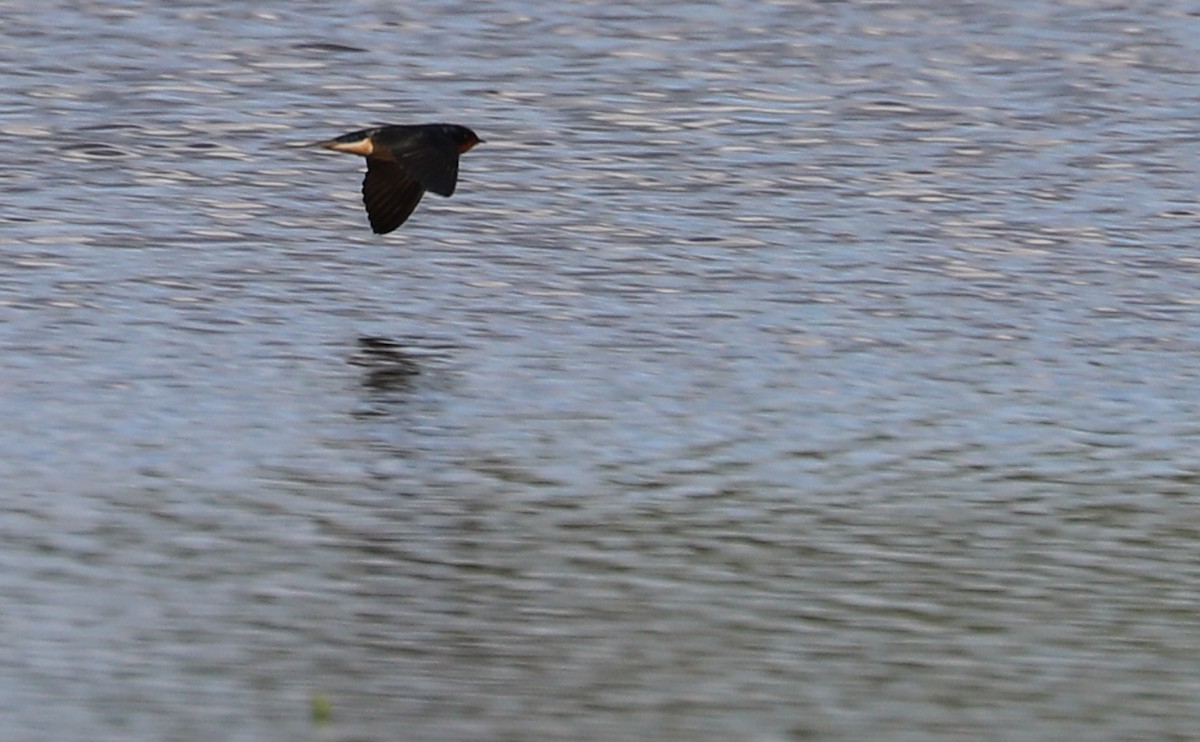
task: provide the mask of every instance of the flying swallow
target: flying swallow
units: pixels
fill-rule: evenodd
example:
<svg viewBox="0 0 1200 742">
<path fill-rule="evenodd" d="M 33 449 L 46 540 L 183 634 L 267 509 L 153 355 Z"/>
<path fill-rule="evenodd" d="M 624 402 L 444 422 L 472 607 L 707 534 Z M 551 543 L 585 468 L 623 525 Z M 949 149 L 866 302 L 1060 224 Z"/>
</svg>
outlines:
<svg viewBox="0 0 1200 742">
<path fill-rule="evenodd" d="M 367 163 L 367 171 L 362 185 L 363 199 L 371 227 L 376 234 L 386 234 L 401 226 L 410 216 L 427 190 L 445 197 L 451 196 L 455 191 L 459 156 L 483 141 L 470 128 L 449 124 L 421 124 L 417 125 L 389 125 L 357 131 L 316 144 L 332 150 L 364 156 Z"/>
</svg>

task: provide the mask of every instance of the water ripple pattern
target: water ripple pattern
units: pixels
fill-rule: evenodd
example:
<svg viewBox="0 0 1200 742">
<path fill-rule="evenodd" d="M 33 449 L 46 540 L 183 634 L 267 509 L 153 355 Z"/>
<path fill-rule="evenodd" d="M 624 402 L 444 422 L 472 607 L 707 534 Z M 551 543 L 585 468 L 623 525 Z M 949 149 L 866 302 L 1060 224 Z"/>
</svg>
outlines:
<svg viewBox="0 0 1200 742">
<path fill-rule="evenodd" d="M 0 540 L 0 686 L 7 740 L 428 740 L 1193 739 L 1200 726 L 1200 594 L 1200 355 L 1196 12 L 1185 3 L 1016 2 L 509 2 L 107 3 L 5 2 L 0 107 Z M 488 142 L 464 156 L 454 198 L 427 197 L 410 222 L 387 238 L 371 234 L 360 202 L 361 160 L 300 146 L 379 122 L 468 124 Z"/>
</svg>

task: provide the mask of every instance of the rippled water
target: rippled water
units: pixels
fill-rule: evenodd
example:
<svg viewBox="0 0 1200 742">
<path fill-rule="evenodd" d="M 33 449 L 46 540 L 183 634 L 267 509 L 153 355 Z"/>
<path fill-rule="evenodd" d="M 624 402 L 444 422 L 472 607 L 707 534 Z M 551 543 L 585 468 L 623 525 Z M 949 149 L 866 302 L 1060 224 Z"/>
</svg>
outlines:
<svg viewBox="0 0 1200 742">
<path fill-rule="evenodd" d="M 8 740 L 1192 739 L 1199 724 L 1200 524 L 1195 509 L 1200 473 L 1196 88 L 1200 16 L 1184 4 L 1015 1 L 1011 3 L 686 2 L 642 8 L 602 3 L 253 3 L 5 3 L 0 109 L 0 490 L 0 688 Z M 386 238 L 371 234 L 358 197 L 362 161 L 298 146 L 370 124 L 437 120 L 468 124 L 488 141 L 465 157 L 454 199 L 427 198 L 408 225 Z"/>
</svg>

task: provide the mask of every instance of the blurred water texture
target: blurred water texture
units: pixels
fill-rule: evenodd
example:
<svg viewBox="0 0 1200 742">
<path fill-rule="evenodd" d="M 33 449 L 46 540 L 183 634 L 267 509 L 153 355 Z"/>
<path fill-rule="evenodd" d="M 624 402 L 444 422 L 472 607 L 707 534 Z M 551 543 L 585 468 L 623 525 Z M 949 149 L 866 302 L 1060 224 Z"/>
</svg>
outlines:
<svg viewBox="0 0 1200 742">
<path fill-rule="evenodd" d="M 4 3 L 0 116 L 0 540 L 0 686 L 7 740 L 1192 739 L 1200 725 L 1198 423 L 1197 84 L 1200 13 L 1184 2 L 688 2 L 639 5 L 432 1 L 413 7 L 382 3 Z M 454 199 L 427 198 L 408 225 L 384 239 L 371 234 L 358 198 L 362 161 L 297 146 L 372 124 L 446 120 L 471 126 L 488 142 L 464 157 Z M 309 720 L 310 698 L 329 702 L 328 726 Z"/>
</svg>

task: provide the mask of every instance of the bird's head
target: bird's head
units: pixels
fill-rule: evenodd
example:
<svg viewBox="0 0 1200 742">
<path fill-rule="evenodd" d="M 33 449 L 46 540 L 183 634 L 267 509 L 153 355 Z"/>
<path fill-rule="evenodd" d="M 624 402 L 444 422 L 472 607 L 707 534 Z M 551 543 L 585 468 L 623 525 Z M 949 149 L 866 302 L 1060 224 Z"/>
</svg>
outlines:
<svg viewBox="0 0 1200 742">
<path fill-rule="evenodd" d="M 475 132 L 466 127 L 458 125 L 445 125 L 445 133 L 457 144 L 459 153 L 465 153 L 477 145 L 484 142 Z"/>
</svg>

